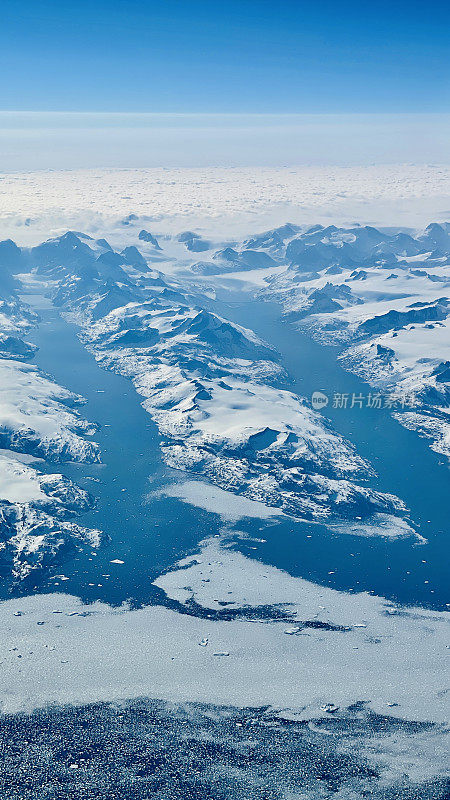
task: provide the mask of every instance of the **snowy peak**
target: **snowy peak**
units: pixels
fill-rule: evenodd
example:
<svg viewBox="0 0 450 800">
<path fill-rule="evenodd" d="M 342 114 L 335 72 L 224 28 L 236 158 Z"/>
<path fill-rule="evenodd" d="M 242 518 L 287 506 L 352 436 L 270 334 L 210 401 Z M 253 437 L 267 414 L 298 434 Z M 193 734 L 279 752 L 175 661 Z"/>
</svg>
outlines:
<svg viewBox="0 0 450 800">
<path fill-rule="evenodd" d="M 93 262 L 96 256 L 94 252 L 85 241 L 83 241 L 73 232 L 70 231 L 63 235 L 47 241 L 31 249 L 30 253 L 32 264 L 43 269 L 63 265 L 69 267 L 74 267 L 85 266 Z"/>
<path fill-rule="evenodd" d="M 280 227 L 268 231 L 258 236 L 244 241 L 244 249 L 267 249 L 272 250 L 277 253 L 281 251 L 286 240 L 291 239 L 300 231 L 299 226 L 288 223 Z"/>
<path fill-rule="evenodd" d="M 135 267 L 140 270 L 145 271 L 149 270 L 147 263 L 145 259 L 140 252 L 135 246 L 127 246 L 121 253 L 121 255 L 124 259 L 125 263 Z"/>
<path fill-rule="evenodd" d="M 445 223 L 441 224 L 433 223 L 426 228 L 424 233 L 420 236 L 418 238 L 422 243 L 434 250 L 435 249 L 447 254 L 450 252 L 450 223 Z"/>
<path fill-rule="evenodd" d="M 197 337 L 210 347 L 215 353 L 227 357 L 256 358 L 266 358 L 273 359 L 275 354 L 272 348 L 266 345 L 252 333 L 202 308 L 195 317 L 186 326 L 186 332 Z"/>
<path fill-rule="evenodd" d="M 424 234 L 417 238 L 401 231 L 393 234 L 388 234 L 369 226 L 345 228 L 315 226 L 291 240 L 286 249 L 286 259 L 293 265 L 305 271 L 336 267 L 347 268 L 353 265 L 357 266 L 394 265 L 421 254 L 425 257 L 429 256 L 431 251 L 439 250 L 439 254 L 450 255 L 450 237 L 446 227 L 435 224 L 429 226 Z"/>
<path fill-rule="evenodd" d="M 211 245 L 209 241 L 204 240 L 202 236 L 194 232 L 190 231 L 185 231 L 177 236 L 177 240 L 181 243 L 185 244 L 188 251 L 195 252 L 203 252 L 210 249 Z"/>
<path fill-rule="evenodd" d="M 0 243 L 0 293 L 8 296 L 14 294 L 16 286 L 14 278 L 14 275 L 23 269 L 24 264 L 22 252 L 12 240 L 5 240 Z"/>
<path fill-rule="evenodd" d="M 24 260 L 22 250 L 10 239 L 0 241 L 0 269 L 2 273 L 5 272 L 13 273 L 18 272 L 24 267 Z"/>
<path fill-rule="evenodd" d="M 267 253 L 263 250 L 244 249 L 239 252 L 230 246 L 216 252 L 213 256 L 214 261 L 218 263 L 216 268 L 211 263 L 199 264 L 194 267 L 194 271 L 201 272 L 204 274 L 213 274 L 237 271 L 247 271 L 255 269 L 268 268 L 275 266 L 277 262 Z"/>
<path fill-rule="evenodd" d="M 154 248 L 158 250 L 162 250 L 162 249 L 157 240 L 151 233 L 144 229 L 139 232 L 138 239 L 147 243 L 152 244 Z"/>
</svg>

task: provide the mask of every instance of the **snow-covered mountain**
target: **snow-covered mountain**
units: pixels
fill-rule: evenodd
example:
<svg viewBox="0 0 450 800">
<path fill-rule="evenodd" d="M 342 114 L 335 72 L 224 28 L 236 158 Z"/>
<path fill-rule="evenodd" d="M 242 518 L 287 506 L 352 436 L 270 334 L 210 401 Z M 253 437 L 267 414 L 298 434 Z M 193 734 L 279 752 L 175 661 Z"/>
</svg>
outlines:
<svg viewBox="0 0 450 800">
<path fill-rule="evenodd" d="M 239 274 L 262 274 L 262 295 L 279 301 L 294 332 L 298 325 L 320 341 L 338 346 L 341 362 L 383 392 L 406 393 L 415 400 L 409 409 L 391 407 L 403 424 L 430 438 L 432 447 L 442 453 L 450 453 L 449 387 L 450 381 L 449 290 L 450 226 L 433 224 L 420 234 L 355 226 L 348 229 L 316 226 L 303 231 L 290 223 L 239 243 L 214 245 L 191 231 L 160 242 L 152 233 L 141 229 L 133 243 L 128 233 L 122 247 L 114 249 L 104 238 L 97 239 L 72 231 L 26 250 L 9 241 L 0 244 L 1 289 L 0 324 L 0 445 L 7 452 L 2 461 L 5 544 L 15 574 L 24 574 L 64 545 L 62 540 L 92 537 L 67 519 L 67 483 L 58 503 L 47 495 L 37 468 L 13 460 L 25 454 L 55 462 L 69 460 L 92 462 L 101 458 L 96 445 L 88 435 L 94 432 L 76 410 L 81 401 L 30 364 L 35 348 L 23 339 L 37 317 L 17 296 L 17 276 L 31 274 L 80 328 L 82 339 L 101 365 L 130 377 L 160 432 L 163 458 L 169 466 L 201 477 L 214 485 L 296 518 L 322 521 L 339 531 L 346 521 L 354 532 L 395 536 L 413 533 L 402 500 L 367 486 L 374 469 L 306 401 L 291 391 L 276 351 L 250 329 L 234 323 L 201 304 L 206 287 Z M 155 252 L 171 266 L 170 275 L 149 267 Z M 7 490 L 13 481 L 22 487 L 26 501 L 20 506 L 20 491 L 12 499 Z M 199 249 L 207 252 L 207 261 L 195 260 Z M 79 509 L 86 507 L 87 499 L 78 492 Z M 53 541 L 58 529 L 61 540 L 57 548 Z M 39 539 L 44 528 L 48 547 Z"/>
<path fill-rule="evenodd" d="M 363 483 L 374 471 L 362 457 L 299 397 L 287 389 L 287 380 L 275 350 L 247 328 L 234 324 L 200 305 L 186 285 L 148 267 L 134 247 L 115 253 L 104 239 L 94 241 L 81 234 L 69 233 L 31 249 L 24 257 L 41 280 L 49 281 L 54 301 L 81 326 L 83 340 L 103 366 L 130 377 L 159 428 L 164 459 L 172 467 L 201 476 L 215 485 L 298 518 L 325 521 L 333 527 L 351 518 L 362 535 L 377 533 L 392 536 L 413 533 L 404 518 L 407 511 L 399 498 L 373 490 Z M 276 263 L 271 255 L 245 247 L 234 266 L 271 267 Z M 270 249 L 284 247 L 298 229 L 288 225 L 266 237 Z M 196 237 L 185 233 L 175 239 L 182 247 Z M 216 265 L 224 262 L 224 250 L 212 256 Z M 144 240 L 155 245 L 147 232 Z"/>
<path fill-rule="evenodd" d="M 105 537 L 100 531 L 83 528 L 72 520 L 76 515 L 92 508 L 95 499 L 60 473 L 44 473 L 38 468 L 43 459 L 49 464 L 66 461 L 93 462 L 100 459 L 97 444 L 85 436 L 94 432 L 93 427 L 82 418 L 77 409 L 83 400 L 57 384 L 27 361 L 34 356 L 36 348 L 22 337 L 38 322 L 38 316 L 17 297 L 14 272 L 24 266 L 22 254 L 12 243 L 0 243 L 0 272 L 2 288 L 0 299 L 0 552 L 2 577 L 9 582 L 23 579 L 36 570 L 60 564 L 81 545 L 98 547 Z"/>
<path fill-rule="evenodd" d="M 269 280 L 268 293 L 279 298 L 288 320 L 305 328 L 319 341 L 340 346 L 339 357 L 346 368 L 360 375 L 379 390 L 412 398 L 414 411 L 402 411 L 398 405 L 397 417 L 406 426 L 431 439 L 431 446 L 439 452 L 450 455 L 450 421 L 449 417 L 450 385 L 447 372 L 450 351 L 450 224 L 432 224 L 422 233 L 415 236 L 402 232 L 385 233 L 372 228 L 323 228 L 319 226 L 291 239 L 281 257 L 287 263 L 285 271 Z"/>
<path fill-rule="evenodd" d="M 191 264 L 190 269 L 197 275 L 207 276 L 210 283 L 219 282 L 252 269 L 263 275 L 256 283 L 263 287 L 262 295 L 281 304 L 286 319 L 294 328 L 298 326 L 322 343 L 339 347 L 338 356 L 344 366 L 362 377 L 379 390 L 394 397 L 391 408 L 403 425 L 428 438 L 432 449 L 450 456 L 450 422 L 449 417 L 450 385 L 448 372 L 450 355 L 450 223 L 432 223 L 423 231 L 414 233 L 399 229 L 379 230 L 373 227 L 355 225 L 348 228 L 318 225 L 302 230 L 297 226 L 287 224 L 232 246 L 212 251 L 210 260 Z M 413 410 L 405 410 L 395 398 L 408 397 Z"/>
</svg>

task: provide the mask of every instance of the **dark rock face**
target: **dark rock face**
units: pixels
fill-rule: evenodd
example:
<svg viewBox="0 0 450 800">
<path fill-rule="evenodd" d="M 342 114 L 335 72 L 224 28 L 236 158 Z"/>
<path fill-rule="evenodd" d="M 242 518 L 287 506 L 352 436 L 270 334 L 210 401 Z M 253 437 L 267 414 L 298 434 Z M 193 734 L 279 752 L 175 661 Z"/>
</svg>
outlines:
<svg viewBox="0 0 450 800">
<path fill-rule="evenodd" d="M 407 324 L 419 323 L 442 320 L 446 319 L 450 312 L 450 303 L 447 298 L 443 298 L 433 304 L 427 305 L 419 309 L 412 309 L 408 311 L 398 311 L 392 310 L 385 314 L 367 320 L 359 325 L 358 332 L 363 335 L 381 334 L 393 330 L 399 330 Z"/>
<path fill-rule="evenodd" d="M 38 349 L 36 346 L 21 339 L 15 336 L 8 336 L 0 333 L 0 358 L 7 359 L 25 360 L 32 357 Z"/>
<path fill-rule="evenodd" d="M 25 269 L 25 260 L 22 251 L 13 241 L 8 239 L 0 242 L 0 292 L 6 295 L 10 295 L 14 294 L 16 288 L 16 284 L 13 276 Z"/>
<path fill-rule="evenodd" d="M 450 383 L 450 361 L 445 361 L 440 364 L 434 369 L 432 374 L 436 376 L 436 381 L 440 383 Z"/>
<path fill-rule="evenodd" d="M 156 249 L 160 250 L 162 249 L 159 244 L 156 238 L 149 232 L 144 229 L 140 231 L 139 236 L 138 235 L 139 240 L 144 241 L 153 245 Z"/>
<path fill-rule="evenodd" d="M 125 263 L 133 266 L 141 270 L 147 271 L 148 267 L 147 263 L 145 259 L 140 252 L 135 246 L 128 246 L 121 252 L 121 256 L 123 256 Z"/>
</svg>

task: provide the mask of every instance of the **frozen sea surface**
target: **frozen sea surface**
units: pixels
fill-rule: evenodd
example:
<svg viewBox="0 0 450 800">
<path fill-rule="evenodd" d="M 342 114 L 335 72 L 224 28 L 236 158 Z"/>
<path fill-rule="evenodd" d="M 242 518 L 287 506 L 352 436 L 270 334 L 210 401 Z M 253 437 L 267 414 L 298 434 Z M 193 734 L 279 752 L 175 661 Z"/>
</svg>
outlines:
<svg viewBox="0 0 450 800">
<path fill-rule="evenodd" d="M 357 800 L 366 796 L 378 800 L 446 800 L 450 786 L 446 778 L 434 779 L 426 766 L 427 754 L 436 747 L 436 735 L 428 726 L 394 721 L 375 715 L 367 715 L 359 706 L 317 724 L 300 723 L 276 714 L 267 708 L 241 708 L 194 704 L 180 705 L 141 700 L 127 703 L 55 708 L 3 718 L 0 735 L 3 766 L 0 776 L 0 788 L 3 800 L 83 800 L 93 798 L 100 800 L 230 800 L 301 800 L 305 798 L 325 800 Z M 411 762 L 406 771 L 401 752 L 408 747 L 420 751 L 421 776 L 418 780 Z M 389 751 L 390 759 L 387 763 L 381 753 L 383 746 Z M 444 764 L 445 750 L 434 755 Z"/>
</svg>

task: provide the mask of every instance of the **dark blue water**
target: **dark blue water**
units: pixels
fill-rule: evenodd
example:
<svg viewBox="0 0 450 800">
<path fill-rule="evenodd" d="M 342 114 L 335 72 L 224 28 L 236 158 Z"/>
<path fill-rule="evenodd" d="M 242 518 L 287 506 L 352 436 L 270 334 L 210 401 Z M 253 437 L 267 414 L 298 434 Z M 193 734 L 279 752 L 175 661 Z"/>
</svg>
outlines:
<svg viewBox="0 0 450 800">
<path fill-rule="evenodd" d="M 377 477 L 365 483 L 382 491 L 394 493 L 406 503 L 415 527 L 429 542 L 425 545 L 416 545 L 413 539 L 391 541 L 378 538 L 365 539 L 339 534 L 334 536 L 323 529 L 311 528 L 312 539 L 299 535 L 299 525 L 286 523 L 277 526 L 277 532 L 257 548 L 258 557 L 291 572 L 340 589 L 368 590 L 399 601 L 444 608 L 449 601 L 450 472 L 447 459 L 432 451 L 424 439 L 400 425 L 387 409 L 354 408 L 334 409 L 331 402 L 321 413 L 331 421 L 335 429 L 355 445 L 359 454 L 368 459 L 377 472 Z M 367 396 L 372 388 L 358 377 L 344 370 L 337 359 L 339 348 L 320 345 L 282 319 L 279 306 L 274 303 L 247 298 L 238 292 L 219 294 L 215 305 L 218 312 L 239 324 L 252 327 L 256 333 L 276 347 L 291 378 L 290 389 L 309 399 L 313 391 L 322 390 L 331 399 L 335 392 Z M 324 575 L 323 564 L 334 576 Z"/>
<path fill-rule="evenodd" d="M 160 456 L 159 436 L 155 425 L 140 404 L 140 400 L 129 380 L 100 368 L 93 357 L 82 345 L 77 336 L 77 328 L 63 320 L 55 309 L 39 310 L 42 321 L 37 330 L 27 337 L 40 347 L 34 362 L 63 385 L 86 398 L 87 403 L 79 410 L 84 417 L 100 426 L 94 437 L 101 447 L 102 465 L 66 464 L 48 465 L 47 470 L 61 472 L 86 489 L 97 498 L 97 509 L 80 517 L 80 524 L 107 532 L 112 541 L 98 550 L 94 557 L 88 547 L 78 556 L 64 564 L 60 571 L 70 579 L 62 583 L 48 578 L 31 587 L 38 591 L 63 591 L 78 595 L 85 601 L 101 599 L 117 605 L 128 599 L 138 604 L 158 598 L 160 592 L 150 585 L 156 576 L 191 549 L 211 531 L 211 516 L 199 509 L 194 511 L 176 498 L 156 497 L 152 494 L 162 486 L 177 479 L 179 474 L 165 467 Z M 113 559 L 125 561 L 123 565 L 110 564 Z M 30 583 L 23 590 L 29 591 Z"/>
<path fill-rule="evenodd" d="M 117 605 L 128 599 L 137 604 L 163 601 L 162 595 L 150 584 L 155 577 L 179 558 L 194 550 L 199 540 L 220 530 L 220 518 L 171 498 L 151 494 L 167 482 L 185 477 L 162 464 L 157 428 L 140 404 L 140 400 L 129 380 L 101 369 L 77 339 L 77 329 L 60 318 L 55 310 L 41 311 L 42 323 L 31 338 L 41 347 L 34 361 L 60 383 L 88 399 L 81 413 L 88 419 L 101 425 L 94 439 L 100 444 L 103 464 L 91 466 L 67 464 L 56 467 L 98 497 L 97 509 L 79 518 L 82 525 L 104 529 L 113 541 L 93 555 L 88 547 L 60 569 L 69 580 L 61 583 L 48 577 L 16 591 L 66 591 L 87 601 L 98 599 Z M 351 411 L 325 409 L 335 425 L 377 469 L 379 477 L 369 484 L 401 496 L 411 509 L 411 516 L 430 543 L 418 547 L 412 539 L 393 541 L 334 534 L 322 526 L 296 522 L 247 520 L 239 524 L 239 529 L 266 542 L 240 541 L 236 546 L 250 556 L 278 566 L 291 573 L 337 589 L 349 591 L 368 590 L 400 602 L 442 608 L 447 601 L 447 579 L 449 470 L 417 435 L 402 428 L 385 410 L 364 410 Z M 361 380 L 345 372 L 336 361 L 336 349 L 319 346 L 281 321 L 278 309 L 271 304 L 237 299 L 237 295 L 226 295 L 217 303 L 216 310 L 241 324 L 250 326 L 279 349 L 292 381 L 291 388 L 308 397 L 315 390 L 367 393 L 368 388 Z M 109 563 L 115 558 L 125 561 L 122 566 Z"/>
</svg>

